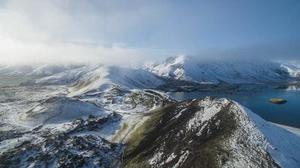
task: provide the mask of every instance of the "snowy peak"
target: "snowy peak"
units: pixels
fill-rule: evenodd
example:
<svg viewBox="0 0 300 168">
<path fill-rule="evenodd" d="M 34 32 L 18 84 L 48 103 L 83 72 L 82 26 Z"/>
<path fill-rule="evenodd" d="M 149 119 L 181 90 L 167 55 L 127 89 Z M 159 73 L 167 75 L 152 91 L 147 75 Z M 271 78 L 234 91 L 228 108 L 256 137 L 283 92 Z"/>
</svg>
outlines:
<svg viewBox="0 0 300 168">
<path fill-rule="evenodd" d="M 234 62 L 226 61 L 222 62 L 218 61 L 201 61 L 195 57 L 189 56 L 178 56 L 169 58 L 163 63 L 150 66 L 147 66 L 146 69 L 151 72 L 163 77 L 182 80 L 195 82 L 200 83 L 219 83 L 223 82 L 228 83 L 262 83 L 283 82 L 287 82 L 299 77 L 299 73 L 300 69 L 292 66 L 269 62 L 238 61 L 232 61 Z"/>
<path fill-rule="evenodd" d="M 161 64 L 153 65 L 148 65 L 145 69 L 160 76 L 165 77 L 170 77 L 176 79 L 184 79 L 184 68 L 188 58 L 187 56 L 181 55 L 183 56 L 171 57 L 167 58 L 165 62 Z"/>
<path fill-rule="evenodd" d="M 210 167 L 251 167 L 255 168 L 264 167 L 281 167 L 298 168 L 300 159 L 300 138 L 297 136 L 265 121 L 249 110 L 243 107 L 237 103 L 227 99 L 211 98 L 208 97 L 200 100 L 194 100 L 171 105 L 152 115 L 137 131 L 145 130 L 142 134 L 146 136 L 139 139 L 138 133 L 133 133 L 133 138 L 128 140 L 127 154 L 125 158 L 126 166 L 129 167 L 143 165 L 147 167 Z M 137 146 L 132 145 L 132 140 L 137 141 Z"/>
<path fill-rule="evenodd" d="M 187 62 L 193 58 L 191 57 L 189 57 L 185 55 L 179 55 L 181 56 L 171 57 L 167 58 L 166 61 L 167 64 L 176 65 L 183 65 Z"/>
<path fill-rule="evenodd" d="M 291 77 L 298 78 L 300 78 L 300 68 L 294 65 L 290 65 L 282 64 L 281 67 L 284 71 L 288 73 Z"/>
</svg>

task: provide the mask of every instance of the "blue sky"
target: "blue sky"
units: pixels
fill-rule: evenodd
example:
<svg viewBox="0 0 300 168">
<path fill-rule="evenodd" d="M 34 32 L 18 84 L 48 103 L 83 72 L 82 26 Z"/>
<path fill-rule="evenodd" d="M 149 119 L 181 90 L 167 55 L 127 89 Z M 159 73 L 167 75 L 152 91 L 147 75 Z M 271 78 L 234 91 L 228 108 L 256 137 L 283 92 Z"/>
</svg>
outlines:
<svg viewBox="0 0 300 168">
<path fill-rule="evenodd" d="M 78 0 L 26 0 L 22 1 L 14 0 L 0 0 L 0 46 L 0 61 L 6 63 L 73 62 L 96 62 L 116 64 L 122 64 L 129 61 L 131 65 L 145 60 L 160 59 L 169 56 L 180 54 L 194 55 L 200 58 L 218 57 L 222 59 L 233 58 L 275 59 L 280 60 L 300 60 L 300 0 L 228 0 L 224 1 L 216 0 L 197 0 L 185 1 L 175 0 L 171 1 L 121 0 L 92 0 L 88 1 Z"/>
</svg>

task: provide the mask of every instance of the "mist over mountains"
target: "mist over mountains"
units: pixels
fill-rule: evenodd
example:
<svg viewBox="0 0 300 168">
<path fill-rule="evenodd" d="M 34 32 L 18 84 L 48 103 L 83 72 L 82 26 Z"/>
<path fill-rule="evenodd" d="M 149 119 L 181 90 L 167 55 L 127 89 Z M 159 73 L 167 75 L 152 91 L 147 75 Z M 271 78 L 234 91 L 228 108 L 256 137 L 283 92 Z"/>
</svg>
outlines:
<svg viewBox="0 0 300 168">
<path fill-rule="evenodd" d="M 135 80 L 140 80 L 145 81 L 139 84 L 137 83 L 134 85 L 142 85 L 144 88 L 146 83 L 151 84 L 147 87 L 157 87 L 159 82 L 160 84 L 164 83 L 161 78 L 180 80 L 199 83 L 215 84 L 222 83 L 236 84 L 257 83 L 284 83 L 299 79 L 300 75 L 300 68 L 295 65 L 285 63 L 266 61 L 253 62 L 248 60 L 222 61 L 202 61 L 202 60 L 192 56 L 182 56 L 170 57 L 161 63 L 147 63 L 139 67 L 131 67 L 113 66 L 98 64 L 71 64 L 29 65 L 1 66 L 0 71 L 1 75 L 21 76 L 25 76 L 37 78 L 33 84 L 71 84 L 79 80 L 83 83 L 88 83 L 88 81 L 113 81 L 123 86 L 128 86 L 121 81 L 126 81 L 138 82 Z M 99 87 L 103 82 L 98 84 L 94 83 L 95 87 Z"/>
<path fill-rule="evenodd" d="M 199 0 L 184 1 L 174 0 L 123 0 L 0 0 L 0 168 L 91 168 L 195 168 L 300 168 L 300 106 L 299 102 L 300 80 L 300 0 L 240 0 L 213 1 Z"/>
</svg>

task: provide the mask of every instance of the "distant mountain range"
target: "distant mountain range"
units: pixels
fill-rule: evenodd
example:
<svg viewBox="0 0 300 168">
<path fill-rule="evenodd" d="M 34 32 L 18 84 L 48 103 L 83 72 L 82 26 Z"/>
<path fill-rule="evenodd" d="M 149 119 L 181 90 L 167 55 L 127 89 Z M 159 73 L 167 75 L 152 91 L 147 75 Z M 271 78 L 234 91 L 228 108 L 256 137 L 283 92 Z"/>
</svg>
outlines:
<svg viewBox="0 0 300 168">
<path fill-rule="evenodd" d="M 300 78 L 300 68 L 290 65 L 277 63 L 267 62 L 239 61 L 233 61 L 231 62 L 227 61 L 223 62 L 211 61 L 201 61 L 195 57 L 189 56 L 179 56 L 175 57 L 171 57 L 167 59 L 163 62 L 159 64 L 152 64 L 145 66 L 145 69 L 159 76 L 167 78 L 176 79 L 200 83 L 211 83 L 215 84 L 222 83 L 260 83 L 283 82 L 292 81 Z"/>
<path fill-rule="evenodd" d="M 174 82 L 168 82 L 168 80 L 182 81 L 191 82 L 195 84 L 212 84 L 216 85 L 221 84 L 259 84 L 282 83 L 288 83 L 300 80 L 300 68 L 293 65 L 269 62 L 253 62 L 249 61 L 221 62 L 214 62 L 208 61 L 204 62 L 192 56 L 178 56 L 176 57 L 171 57 L 159 64 L 150 64 L 146 65 L 141 68 L 124 68 L 115 66 L 95 65 L 53 65 L 31 66 L 0 66 L 0 75 L 17 75 L 34 77 L 33 79 L 22 83 L 29 85 L 35 84 L 42 85 L 66 85 L 66 84 L 74 86 L 71 90 L 76 94 L 87 92 L 91 90 L 102 90 L 117 85 L 129 89 L 150 88 L 154 89 L 163 85 L 174 84 Z"/>
</svg>

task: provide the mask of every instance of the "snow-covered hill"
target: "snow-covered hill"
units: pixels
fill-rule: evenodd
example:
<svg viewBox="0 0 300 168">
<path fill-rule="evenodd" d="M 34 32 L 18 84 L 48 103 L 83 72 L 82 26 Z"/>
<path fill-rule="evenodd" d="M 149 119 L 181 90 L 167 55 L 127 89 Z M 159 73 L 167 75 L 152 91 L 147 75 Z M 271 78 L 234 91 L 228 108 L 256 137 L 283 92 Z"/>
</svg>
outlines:
<svg viewBox="0 0 300 168">
<path fill-rule="evenodd" d="M 208 97 L 200 100 L 194 100 L 171 105 L 155 114 L 140 127 L 136 129 L 137 131 L 132 133 L 132 138 L 127 142 L 129 145 L 126 152 L 125 163 L 127 167 L 139 167 L 139 166 L 160 168 L 165 167 L 245 167 L 259 168 L 261 167 L 272 168 L 276 167 L 291 168 L 296 168 L 300 166 L 300 138 L 297 136 L 264 120 L 249 110 L 235 102 L 227 99 L 219 98 L 213 99 Z"/>
<path fill-rule="evenodd" d="M 1 88 L 0 101 L 0 167 L 102 167 L 107 168 L 120 163 L 123 150 L 123 146 L 122 141 L 134 127 L 146 117 L 148 112 L 163 105 L 165 97 L 156 91 L 148 90 L 127 90 L 117 86 L 102 91 L 94 90 L 72 97 L 68 95 L 63 86 L 57 85 L 38 85 L 36 86 L 25 86 L 7 87 Z"/>
<path fill-rule="evenodd" d="M 117 86 L 127 90 L 132 89 L 148 89 L 157 87 L 164 83 L 160 79 L 153 74 L 147 71 L 140 69 L 123 68 L 111 66 L 110 67 L 106 66 L 100 66 L 88 72 L 78 79 L 74 85 L 70 89 L 71 95 L 77 95 L 91 91 L 95 91 L 96 90 L 101 91 Z"/>
<path fill-rule="evenodd" d="M 43 77 L 48 76 L 59 73 L 65 71 L 81 67 L 82 65 L 74 65 L 70 64 L 62 65 L 50 64 L 52 65 L 43 64 L 45 65 L 3 65 L 1 66 L 0 64 L 0 74 L 3 75 L 17 75 L 30 76 Z"/>
<path fill-rule="evenodd" d="M 227 61 L 223 62 L 207 61 L 203 62 L 194 57 L 190 56 L 179 56 L 175 57 L 170 57 L 164 62 L 160 64 L 152 64 L 145 66 L 145 69 L 153 73 L 163 77 L 201 83 L 218 83 L 222 82 L 231 83 L 263 83 L 282 82 L 286 82 L 295 78 L 299 78 L 300 76 L 299 72 L 300 68 L 293 66 L 285 65 L 277 63 L 265 62 L 239 61 L 235 61 L 231 62 Z"/>
<path fill-rule="evenodd" d="M 58 124 L 68 122 L 78 118 L 88 118 L 89 115 L 99 116 L 106 115 L 103 111 L 102 109 L 91 103 L 89 103 L 74 99 L 65 97 L 52 97 L 50 98 L 42 101 L 31 109 L 25 112 L 21 115 L 20 119 L 21 123 L 23 120 L 24 124 L 27 124 L 33 126 L 33 127 L 44 124 Z"/>
<path fill-rule="evenodd" d="M 34 68 L 33 66 L 25 65 L 0 65 L 0 75 L 12 75 L 10 76 L 17 75 L 25 75 L 32 72 Z"/>
<path fill-rule="evenodd" d="M 26 76 L 30 79 L 22 83 L 22 85 L 66 85 L 70 87 L 69 91 L 71 96 L 78 95 L 91 91 L 95 91 L 96 90 L 101 91 L 117 86 L 121 87 L 128 90 L 131 89 L 148 89 L 155 88 L 163 84 L 162 80 L 154 74 L 145 70 L 141 69 L 133 68 L 127 68 L 114 66 L 96 65 L 43 65 L 39 66 L 25 66 L 27 67 L 19 66 L 14 67 L 8 66 L 0 67 L 0 75 L 7 76 L 17 75 Z"/>
</svg>

